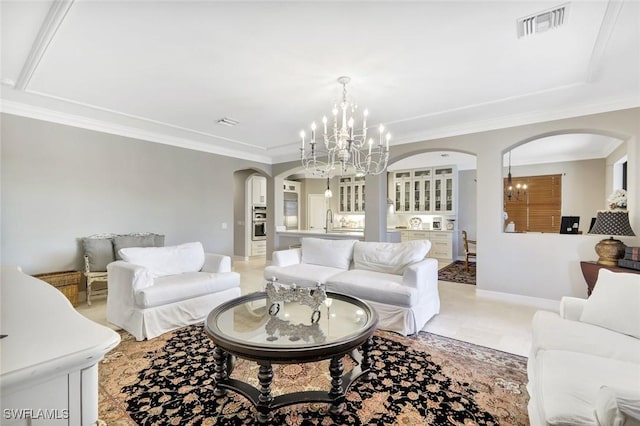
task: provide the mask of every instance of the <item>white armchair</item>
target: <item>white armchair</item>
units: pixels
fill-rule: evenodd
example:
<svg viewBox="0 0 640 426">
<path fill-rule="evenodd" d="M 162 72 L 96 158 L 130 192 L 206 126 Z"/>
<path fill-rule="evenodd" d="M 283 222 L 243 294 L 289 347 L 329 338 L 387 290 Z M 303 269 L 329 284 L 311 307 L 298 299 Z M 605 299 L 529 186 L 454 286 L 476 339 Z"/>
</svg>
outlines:
<svg viewBox="0 0 640 426">
<path fill-rule="evenodd" d="M 217 254 L 205 253 L 200 243 L 189 243 L 178 246 L 168 247 L 128 248 L 120 250 L 123 260 L 110 263 L 107 268 L 109 280 L 109 292 L 107 300 L 107 320 L 131 333 L 137 340 L 150 339 L 173 329 L 203 321 L 214 307 L 241 295 L 239 274 L 231 271 L 231 260 L 229 256 Z"/>
</svg>

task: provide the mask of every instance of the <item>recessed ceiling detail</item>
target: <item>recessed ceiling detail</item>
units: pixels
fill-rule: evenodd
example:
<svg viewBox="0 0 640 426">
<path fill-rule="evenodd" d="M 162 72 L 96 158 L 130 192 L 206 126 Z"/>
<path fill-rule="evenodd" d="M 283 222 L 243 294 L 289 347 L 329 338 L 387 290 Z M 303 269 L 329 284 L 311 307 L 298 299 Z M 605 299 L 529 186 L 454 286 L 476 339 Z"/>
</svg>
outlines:
<svg viewBox="0 0 640 426">
<path fill-rule="evenodd" d="M 383 122 L 394 136 L 389 147 L 416 142 L 639 106 L 640 72 L 638 25 L 640 2 L 603 0 L 576 1 L 566 0 L 539 1 L 371 2 L 364 10 L 360 2 L 335 2 L 139 1 L 135 0 L 107 1 L 44 0 L 40 1 L 1 1 L 2 65 L 0 72 L 0 112 L 272 164 L 299 159 L 299 125 L 323 112 L 318 106 L 328 99 L 339 99 L 340 91 L 334 82 L 335 76 L 350 74 L 350 91 L 356 99 L 366 98 L 367 107 L 375 113 L 376 125 Z M 343 30 L 357 20 L 359 30 L 350 32 L 350 44 L 358 49 L 325 49 L 344 42 Z M 518 20 L 531 33 L 560 28 L 535 37 L 514 37 L 512 24 Z"/>
<path fill-rule="evenodd" d="M 569 3 L 565 4 L 552 9 L 522 18 L 518 19 L 517 24 L 518 34 L 518 38 L 532 35 L 562 26 L 567 20 L 568 9 Z"/>
</svg>

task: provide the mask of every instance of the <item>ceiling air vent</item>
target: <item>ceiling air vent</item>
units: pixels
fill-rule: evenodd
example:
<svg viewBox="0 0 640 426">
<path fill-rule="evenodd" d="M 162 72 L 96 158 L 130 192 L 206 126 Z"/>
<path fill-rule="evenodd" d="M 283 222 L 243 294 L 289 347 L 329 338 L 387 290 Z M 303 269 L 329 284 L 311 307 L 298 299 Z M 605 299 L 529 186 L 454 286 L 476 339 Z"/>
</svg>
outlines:
<svg viewBox="0 0 640 426">
<path fill-rule="evenodd" d="M 517 24 L 518 38 L 532 35 L 562 26 L 566 22 L 569 4 L 567 3 L 543 12 L 537 13 L 517 20 Z"/>
<path fill-rule="evenodd" d="M 224 117 L 218 120 L 217 119 L 217 124 L 221 125 L 225 125 L 231 127 L 235 126 L 235 125 L 239 124 L 239 121 L 237 120 L 226 117 Z"/>
</svg>

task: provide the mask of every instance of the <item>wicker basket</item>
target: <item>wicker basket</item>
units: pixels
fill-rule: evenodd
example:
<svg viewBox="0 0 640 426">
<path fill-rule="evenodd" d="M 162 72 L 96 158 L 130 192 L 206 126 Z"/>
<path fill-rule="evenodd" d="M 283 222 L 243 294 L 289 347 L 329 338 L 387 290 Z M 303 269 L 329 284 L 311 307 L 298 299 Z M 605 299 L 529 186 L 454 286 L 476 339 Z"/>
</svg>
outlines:
<svg viewBox="0 0 640 426">
<path fill-rule="evenodd" d="M 33 275 L 35 277 L 48 283 L 54 286 L 66 296 L 72 304 L 73 306 L 77 306 L 78 302 L 78 288 L 81 281 L 82 274 L 78 271 L 62 271 L 60 272 L 56 272 Z"/>
</svg>

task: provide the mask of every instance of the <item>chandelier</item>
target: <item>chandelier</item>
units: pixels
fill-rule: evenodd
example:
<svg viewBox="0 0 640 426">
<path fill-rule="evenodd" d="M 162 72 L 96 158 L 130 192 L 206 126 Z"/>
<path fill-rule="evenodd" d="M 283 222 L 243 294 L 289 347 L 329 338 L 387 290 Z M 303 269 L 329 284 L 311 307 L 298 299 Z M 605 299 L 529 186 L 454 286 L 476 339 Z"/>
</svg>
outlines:
<svg viewBox="0 0 640 426">
<path fill-rule="evenodd" d="M 383 125 L 379 125 L 379 135 L 376 143 L 372 137 L 367 139 L 367 125 L 368 109 L 363 110 L 361 132 L 356 131 L 353 115 L 356 111 L 357 105 L 347 99 L 346 85 L 350 82 L 350 78 L 344 76 L 336 79 L 343 87 L 342 99 L 339 105 L 335 104 L 332 110 L 333 118 L 333 124 L 329 130 L 327 116 L 322 118 L 323 130 L 320 142 L 316 142 L 316 133 L 317 127 L 315 121 L 311 125 L 311 136 L 307 147 L 305 143 L 305 134 L 304 130 L 300 133 L 302 144 L 300 149 L 302 164 L 307 171 L 314 175 L 328 178 L 337 173 L 342 175 L 353 174 L 359 176 L 380 174 L 386 169 L 388 161 L 390 133 L 386 133 Z"/>
<path fill-rule="evenodd" d="M 512 200 L 513 197 L 516 201 L 520 201 L 521 190 L 524 197 L 527 193 L 527 184 L 523 184 L 517 183 L 515 187 L 515 192 L 512 180 L 511 167 L 511 151 L 509 151 L 509 161 L 508 168 L 507 185 L 507 189 L 505 195 L 508 200 Z"/>
</svg>

